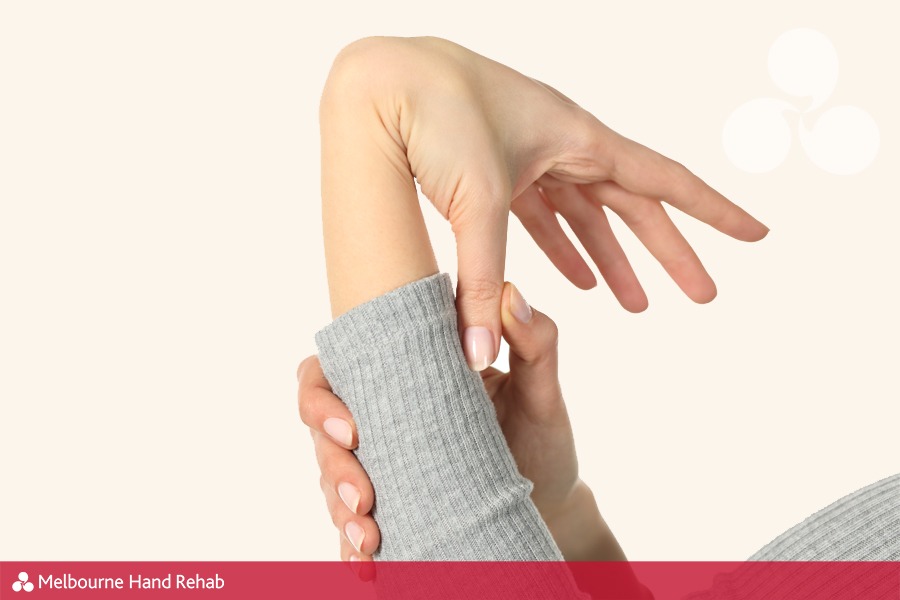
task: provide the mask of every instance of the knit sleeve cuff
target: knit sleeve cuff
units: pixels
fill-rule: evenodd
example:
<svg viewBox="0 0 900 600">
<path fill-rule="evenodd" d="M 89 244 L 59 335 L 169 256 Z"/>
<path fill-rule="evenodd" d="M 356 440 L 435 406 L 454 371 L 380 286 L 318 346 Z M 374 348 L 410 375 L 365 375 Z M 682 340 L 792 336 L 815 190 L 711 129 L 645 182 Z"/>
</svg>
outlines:
<svg viewBox="0 0 900 600">
<path fill-rule="evenodd" d="M 357 306 L 336 318 L 332 322 L 316 333 L 315 338 L 320 353 L 335 357 L 358 354 L 366 349 L 381 346 L 396 336 L 415 332 L 434 323 L 450 320 L 455 328 L 457 315 L 455 305 L 455 297 L 450 277 L 448 273 L 437 273 L 404 285 Z"/>
</svg>

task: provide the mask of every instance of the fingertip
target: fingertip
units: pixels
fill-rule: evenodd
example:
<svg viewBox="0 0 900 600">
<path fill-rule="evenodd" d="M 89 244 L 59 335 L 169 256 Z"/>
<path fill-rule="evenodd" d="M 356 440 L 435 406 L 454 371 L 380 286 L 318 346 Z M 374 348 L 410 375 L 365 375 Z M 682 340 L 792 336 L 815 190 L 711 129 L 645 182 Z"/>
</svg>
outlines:
<svg viewBox="0 0 900 600">
<path fill-rule="evenodd" d="M 365 515 L 369 514 L 374 506 L 374 493 L 370 484 L 367 479 L 366 481 L 360 481 L 357 487 L 359 489 L 360 495 L 356 509 L 356 513 L 360 515 Z"/>
<path fill-rule="evenodd" d="M 479 372 L 488 368 L 496 359 L 499 349 L 499 343 L 495 341 L 497 337 L 491 330 L 483 326 L 470 326 L 465 328 L 463 339 L 464 351 L 468 365 L 473 370 Z"/>
<path fill-rule="evenodd" d="M 695 303 L 702 304 L 707 304 L 713 301 L 717 296 L 717 288 L 713 283 L 710 288 L 702 292 L 697 294 L 692 298 Z"/>
<path fill-rule="evenodd" d="M 633 314 L 639 314 L 646 311 L 649 306 L 649 302 L 646 298 L 640 303 L 634 303 L 626 305 L 623 304 L 623 307 L 629 312 Z"/>
<path fill-rule="evenodd" d="M 322 430 L 333 440 L 342 446 L 348 449 L 353 449 L 356 445 L 356 432 L 351 422 L 346 419 L 335 417 L 326 417 L 322 423 Z"/>
<path fill-rule="evenodd" d="M 584 279 L 573 283 L 580 289 L 587 291 L 595 288 L 598 284 L 597 280 L 593 273 L 591 273 L 589 278 L 585 277 Z"/>
<path fill-rule="evenodd" d="M 627 311 L 631 313 L 636 314 L 646 311 L 649 306 L 649 301 L 647 296 L 642 287 L 638 286 L 632 289 L 618 290 L 617 299 L 622 307 Z"/>
<path fill-rule="evenodd" d="M 520 324 L 528 324 L 531 320 L 534 314 L 532 309 L 516 286 L 511 283 L 509 285 L 509 292 L 508 307 L 511 314 Z"/>
<path fill-rule="evenodd" d="M 741 241 L 750 242 L 755 242 L 764 239 L 768 234 L 770 230 L 767 226 L 753 218 L 753 224 L 745 228 L 737 234 L 732 236 Z"/>
</svg>

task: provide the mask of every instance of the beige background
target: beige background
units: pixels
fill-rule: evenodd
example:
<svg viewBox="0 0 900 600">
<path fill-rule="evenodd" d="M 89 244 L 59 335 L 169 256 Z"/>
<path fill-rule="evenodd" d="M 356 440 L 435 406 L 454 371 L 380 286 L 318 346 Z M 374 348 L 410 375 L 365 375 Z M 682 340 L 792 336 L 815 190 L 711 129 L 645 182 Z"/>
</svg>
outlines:
<svg viewBox="0 0 900 600">
<path fill-rule="evenodd" d="M 0 3 L 0 454 L 0 559 L 335 559 L 338 536 L 324 510 L 310 438 L 296 416 L 294 367 L 315 349 L 312 334 L 329 320 L 319 221 L 317 100 L 332 58 L 345 43 L 370 34 L 443 36 L 555 86 L 617 130 L 684 163 L 772 227 L 770 237 L 755 245 L 737 242 L 676 213 L 675 217 L 720 287 L 712 305 L 692 305 L 630 234 L 614 223 L 652 302 L 645 314 L 628 315 L 603 287 L 584 293 L 565 282 L 512 219 L 507 277 L 561 326 L 562 379 L 573 418 L 584 477 L 596 491 L 604 514 L 632 559 L 743 559 L 789 526 L 845 493 L 900 470 L 898 352 L 898 118 L 896 3 L 721 3 L 556 2 L 536 4 L 391 2 L 311 5 L 297 2 L 9 2 Z M 814 167 L 795 143 L 786 162 L 770 174 L 746 175 L 728 163 L 720 139 L 724 120 L 742 102 L 762 95 L 785 99 L 766 73 L 767 49 L 780 32 L 809 26 L 829 36 L 840 57 L 840 81 L 827 105 L 854 104 L 866 109 L 880 126 L 881 149 L 873 165 L 857 176 L 833 176 Z M 437 213 L 428 213 L 441 266 L 455 275 L 453 240 Z"/>
</svg>

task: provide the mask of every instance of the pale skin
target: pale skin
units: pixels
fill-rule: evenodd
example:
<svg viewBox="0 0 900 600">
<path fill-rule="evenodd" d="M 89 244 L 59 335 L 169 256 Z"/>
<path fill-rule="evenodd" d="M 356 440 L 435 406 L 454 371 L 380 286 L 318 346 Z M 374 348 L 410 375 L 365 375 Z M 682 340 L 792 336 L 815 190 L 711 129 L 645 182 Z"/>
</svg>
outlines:
<svg viewBox="0 0 900 600">
<path fill-rule="evenodd" d="M 322 211 L 329 290 L 333 317 L 381 294 L 439 271 L 417 199 L 415 183 L 450 223 L 457 240 L 458 264 L 457 302 L 464 349 L 471 368 L 482 372 L 520 469 L 536 483 L 533 496 L 561 548 L 570 547 L 568 556 L 600 559 L 624 556 L 599 514 L 589 489 L 580 480 L 561 394 L 556 391 L 515 383 L 538 374 L 558 388 L 554 332 L 552 349 L 526 328 L 556 327 L 538 311 L 530 325 L 510 320 L 511 288 L 503 284 L 508 214 L 512 210 L 561 273 L 584 290 L 597 285 L 593 274 L 555 219 L 558 213 L 565 218 L 622 306 L 633 313 L 646 309 L 648 300 L 608 223 L 606 209 L 619 215 L 690 299 L 701 303 L 714 299 L 716 287 L 697 256 L 666 214 L 663 201 L 741 241 L 762 239 L 769 229 L 681 165 L 615 132 L 553 88 L 451 42 L 433 37 L 407 38 L 372 37 L 344 47 L 331 68 L 320 103 L 322 162 Z M 369 514 L 374 500 L 373 488 L 350 450 L 357 441 L 348 410 L 330 391 L 314 360 L 306 360 L 299 369 L 301 414 L 313 433 L 330 511 L 342 533 L 341 558 L 367 560 L 378 545 L 377 526 Z M 542 372 L 525 360 L 507 376 L 486 368 L 496 358 L 501 333 L 507 337 L 513 352 L 532 353 Z M 347 506 L 338 496 L 339 483 L 351 483 L 360 496 Z M 334 437 L 325 430 L 326 418 L 332 426 L 345 421 L 347 429 Z M 567 530 L 586 538 L 570 544 L 565 540 Z M 538 486 L 538 482 L 564 472 L 562 480 Z M 539 410 L 547 420 L 529 418 L 527 410 Z M 542 453 L 538 441 L 561 451 Z M 573 515 L 569 521 L 553 519 L 557 515 Z M 533 461 L 540 454 L 554 459 Z"/>
</svg>

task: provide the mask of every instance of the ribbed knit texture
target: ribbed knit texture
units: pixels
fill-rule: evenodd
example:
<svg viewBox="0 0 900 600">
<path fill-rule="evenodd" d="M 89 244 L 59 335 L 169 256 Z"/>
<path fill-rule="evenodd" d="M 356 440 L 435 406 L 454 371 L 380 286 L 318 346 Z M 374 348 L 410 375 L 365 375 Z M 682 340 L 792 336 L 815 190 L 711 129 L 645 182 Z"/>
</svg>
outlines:
<svg viewBox="0 0 900 600">
<path fill-rule="evenodd" d="M 519 474 L 479 374 L 468 369 L 459 339 L 454 295 L 449 275 L 441 273 L 409 283 L 348 311 L 316 334 L 321 366 L 334 391 L 349 406 L 358 428 L 359 446 L 355 452 L 376 489 L 374 515 L 381 533 L 381 544 L 374 557 L 378 560 L 422 560 L 561 561 L 562 557 L 530 497 L 533 484 Z M 749 561 L 823 561 L 900 560 L 900 477 L 898 473 L 843 497 L 794 526 L 751 556 Z M 583 598 L 565 570 L 534 568 L 533 577 L 523 577 L 520 568 L 507 581 L 497 582 L 495 598 Z M 789 582 L 744 575 L 750 570 L 741 569 L 721 576 L 711 589 L 688 596 L 693 599 L 735 599 L 758 595 L 766 589 L 781 593 Z M 391 591 L 398 597 L 471 597 L 472 591 L 443 590 L 426 580 L 418 588 L 406 579 Z"/>
<path fill-rule="evenodd" d="M 815 513 L 776 538 L 752 555 L 749 560 L 808 561 L 900 561 L 900 473 L 871 484 L 841 498 Z"/>
<path fill-rule="evenodd" d="M 882 570 L 863 571 L 849 563 L 841 566 L 828 561 L 900 561 L 900 473 L 873 483 L 843 497 L 811 515 L 765 545 L 734 571 L 719 575 L 710 589 L 687 596 L 684 600 L 741 600 L 747 598 L 789 598 L 793 600 L 815 600 L 831 597 L 833 592 L 841 592 L 845 598 L 850 589 L 862 599 L 898 598 L 897 578 L 884 579 Z M 754 565 L 758 561 L 804 561 L 823 562 L 820 569 L 799 568 L 793 571 L 777 565 L 770 567 Z"/>
<path fill-rule="evenodd" d="M 468 368 L 459 338 L 454 294 L 449 274 L 441 273 L 412 282 L 349 310 L 316 334 L 320 364 L 335 394 L 346 403 L 355 419 L 360 442 L 356 454 L 372 482 L 377 496 L 373 513 L 381 533 L 381 543 L 373 558 L 377 560 L 426 560 L 559 561 L 564 560 L 529 495 L 534 485 L 519 472 L 498 423 L 496 413 L 479 374 Z M 519 598 L 575 597 L 574 583 L 559 570 L 546 571 L 555 575 L 522 582 Z"/>
</svg>

